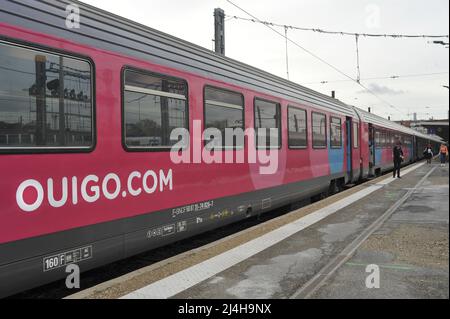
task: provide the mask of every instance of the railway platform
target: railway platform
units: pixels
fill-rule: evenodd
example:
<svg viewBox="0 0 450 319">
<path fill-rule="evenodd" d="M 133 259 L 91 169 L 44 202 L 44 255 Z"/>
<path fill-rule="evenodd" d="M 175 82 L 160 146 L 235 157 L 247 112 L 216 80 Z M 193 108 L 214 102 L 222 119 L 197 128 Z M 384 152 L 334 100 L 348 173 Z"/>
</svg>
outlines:
<svg viewBox="0 0 450 319">
<path fill-rule="evenodd" d="M 390 175 L 382 176 L 320 201 L 202 247 L 189 251 L 72 295 L 67 298 L 222 298 L 226 299 L 261 298 L 449 298 L 449 245 L 449 168 L 435 163 L 428 165 L 422 162 L 402 169 L 402 179 L 395 179 Z"/>
</svg>

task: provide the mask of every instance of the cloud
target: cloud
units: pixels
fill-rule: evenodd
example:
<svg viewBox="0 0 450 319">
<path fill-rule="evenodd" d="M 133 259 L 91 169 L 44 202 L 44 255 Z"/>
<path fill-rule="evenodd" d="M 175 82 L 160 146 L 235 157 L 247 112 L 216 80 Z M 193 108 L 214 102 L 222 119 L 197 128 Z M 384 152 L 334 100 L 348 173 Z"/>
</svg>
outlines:
<svg viewBox="0 0 450 319">
<path fill-rule="evenodd" d="M 368 86 L 369 89 L 374 93 L 380 95 L 398 95 L 405 94 L 406 92 L 402 90 L 398 90 L 392 89 L 386 86 L 375 84 L 377 83 L 370 83 Z M 360 94 L 366 93 L 370 93 L 364 90 L 357 92 Z"/>
</svg>

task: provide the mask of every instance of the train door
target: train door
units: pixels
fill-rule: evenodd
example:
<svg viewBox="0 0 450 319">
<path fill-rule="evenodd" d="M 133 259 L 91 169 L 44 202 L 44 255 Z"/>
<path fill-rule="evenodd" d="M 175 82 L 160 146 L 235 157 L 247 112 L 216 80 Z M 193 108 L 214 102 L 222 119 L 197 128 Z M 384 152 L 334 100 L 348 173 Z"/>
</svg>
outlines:
<svg viewBox="0 0 450 319">
<path fill-rule="evenodd" d="M 374 169 L 375 163 L 375 132 L 373 127 L 372 124 L 369 123 L 369 175 L 375 175 Z"/>
<path fill-rule="evenodd" d="M 418 140 L 416 136 L 412 136 L 413 146 L 413 160 L 416 161 L 419 159 L 419 153 L 418 144 Z"/>
<path fill-rule="evenodd" d="M 353 133 L 352 126 L 352 118 L 347 116 L 346 121 L 346 131 L 347 135 L 346 144 L 346 155 L 347 161 L 346 165 L 347 173 L 347 177 L 350 182 L 353 180 L 352 167 L 352 138 L 353 140 L 352 131 Z"/>
</svg>

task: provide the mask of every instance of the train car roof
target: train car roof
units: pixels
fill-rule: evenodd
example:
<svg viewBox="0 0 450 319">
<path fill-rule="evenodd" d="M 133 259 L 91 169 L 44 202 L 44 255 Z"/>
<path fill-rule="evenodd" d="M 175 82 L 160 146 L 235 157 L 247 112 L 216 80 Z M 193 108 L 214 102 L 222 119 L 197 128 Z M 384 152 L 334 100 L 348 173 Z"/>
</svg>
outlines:
<svg viewBox="0 0 450 319">
<path fill-rule="evenodd" d="M 301 104 L 318 107 L 330 112 L 357 118 L 353 108 L 338 100 L 259 69 L 221 55 L 194 44 L 97 8 L 78 1 L 56 0 L 24 0 L 19 2 L 10 0 L 3 0 L 0 10 L 0 21 L 10 24 L 27 28 L 40 32 L 71 40 L 75 42 L 149 61 L 150 62 L 194 73 L 203 76 L 282 98 L 286 98 Z M 66 6 L 74 3 L 80 7 L 81 20 L 79 29 L 70 29 L 66 27 Z"/>
<path fill-rule="evenodd" d="M 439 136 L 433 135 L 428 135 L 417 131 L 394 122 L 372 113 L 366 111 L 356 107 L 354 107 L 355 110 L 360 117 L 362 121 L 373 124 L 378 126 L 408 134 L 412 135 L 429 140 L 437 142 L 441 142 L 443 140 Z"/>
</svg>

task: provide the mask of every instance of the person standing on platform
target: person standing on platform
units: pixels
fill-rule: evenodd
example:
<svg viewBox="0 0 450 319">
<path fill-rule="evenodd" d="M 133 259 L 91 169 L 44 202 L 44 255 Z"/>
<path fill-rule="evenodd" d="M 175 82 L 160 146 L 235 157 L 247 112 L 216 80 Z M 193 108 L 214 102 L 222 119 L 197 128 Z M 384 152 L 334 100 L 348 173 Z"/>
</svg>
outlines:
<svg viewBox="0 0 450 319">
<path fill-rule="evenodd" d="M 433 153 L 431 145 L 432 144 L 428 144 L 426 148 L 424 150 L 423 154 L 425 158 L 426 159 L 428 164 L 431 164 L 432 159 L 433 155 Z"/>
<path fill-rule="evenodd" d="M 403 160 L 403 152 L 401 147 L 401 143 L 398 139 L 396 142 L 396 144 L 393 149 L 393 154 L 394 166 L 393 177 L 395 178 L 397 174 L 397 178 L 401 178 L 400 176 L 400 172 L 401 164 Z"/>
<path fill-rule="evenodd" d="M 445 166 L 447 155 L 448 157 L 448 149 L 446 145 L 445 144 L 441 144 L 440 149 L 440 156 L 441 166 Z"/>
</svg>

